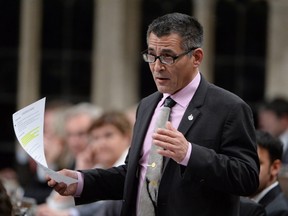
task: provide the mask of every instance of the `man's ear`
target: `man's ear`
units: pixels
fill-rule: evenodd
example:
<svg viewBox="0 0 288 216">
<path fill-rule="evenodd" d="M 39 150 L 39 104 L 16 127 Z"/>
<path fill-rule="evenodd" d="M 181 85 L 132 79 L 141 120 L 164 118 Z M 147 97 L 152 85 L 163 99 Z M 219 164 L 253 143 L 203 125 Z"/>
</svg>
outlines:
<svg viewBox="0 0 288 216">
<path fill-rule="evenodd" d="M 282 164 L 281 160 L 277 159 L 278 160 L 275 160 L 272 164 L 270 168 L 271 170 L 271 174 L 276 177 L 277 177 L 278 173 L 279 174 Z"/>
<path fill-rule="evenodd" d="M 280 117 L 280 123 L 283 128 L 287 128 L 288 126 L 288 115 L 286 114 Z"/>
<path fill-rule="evenodd" d="M 193 53 L 194 59 L 194 65 L 195 67 L 199 67 L 203 59 L 203 55 L 204 55 L 202 48 L 198 48 L 196 49 L 195 49 Z"/>
</svg>

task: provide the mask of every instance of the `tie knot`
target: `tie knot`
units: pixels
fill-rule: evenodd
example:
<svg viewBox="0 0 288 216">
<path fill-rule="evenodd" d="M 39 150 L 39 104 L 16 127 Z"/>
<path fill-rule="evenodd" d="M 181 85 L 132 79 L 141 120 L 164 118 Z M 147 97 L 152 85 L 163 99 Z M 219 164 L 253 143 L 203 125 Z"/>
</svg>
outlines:
<svg viewBox="0 0 288 216">
<path fill-rule="evenodd" d="M 172 108 L 176 103 L 170 96 L 166 98 L 164 102 L 164 107 L 167 107 Z"/>
</svg>

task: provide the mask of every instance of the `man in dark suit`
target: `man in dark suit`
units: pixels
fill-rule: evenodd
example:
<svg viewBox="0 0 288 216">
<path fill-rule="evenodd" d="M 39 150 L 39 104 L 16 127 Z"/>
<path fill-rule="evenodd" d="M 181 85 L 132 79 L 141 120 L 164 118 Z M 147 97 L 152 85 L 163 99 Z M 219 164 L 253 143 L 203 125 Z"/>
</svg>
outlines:
<svg viewBox="0 0 288 216">
<path fill-rule="evenodd" d="M 144 206 L 138 202 L 142 197 L 141 189 L 146 183 L 145 175 L 147 167 L 154 167 L 152 163 L 148 165 L 149 150 L 153 144 L 159 147 L 158 153 L 164 157 L 164 162 L 161 181 L 158 187 L 157 201 L 153 203 L 151 215 L 166 216 L 209 216 L 213 215 L 230 216 L 239 216 L 239 197 L 251 194 L 257 189 L 259 182 L 259 164 L 256 147 L 254 126 L 252 113 L 250 108 L 245 102 L 235 95 L 225 90 L 207 82 L 198 70 L 203 58 L 202 42 L 203 38 L 203 30 L 201 24 L 193 17 L 177 13 L 172 13 L 156 19 L 148 26 L 147 39 L 148 49 L 143 52 L 143 58 L 148 63 L 158 90 L 159 91 L 141 100 L 138 107 L 131 146 L 125 165 L 106 170 L 97 169 L 78 172 L 65 169 L 59 172 L 74 178 L 78 178 L 79 182 L 68 186 L 63 183 L 56 183 L 53 179 L 48 179 L 48 184 L 61 194 L 75 196 L 76 204 L 80 204 L 105 199 L 123 199 L 122 216 L 143 215 L 140 209 Z M 170 121 L 166 123 L 166 127 L 155 131 L 153 127 L 156 117 L 161 109 L 164 101 L 169 96 L 177 103 L 172 109 Z"/>
<path fill-rule="evenodd" d="M 259 110 L 258 116 L 259 125 L 259 129 L 269 132 L 272 136 L 279 138 L 282 142 L 283 146 L 282 161 L 283 164 L 288 164 L 288 102 L 285 98 L 277 97 L 272 100 L 265 103 L 263 105 Z"/>
<path fill-rule="evenodd" d="M 246 197 L 240 197 L 240 215 L 238 216 L 267 216 L 264 208 L 261 204 L 257 203 Z"/>
<path fill-rule="evenodd" d="M 259 174 L 260 183 L 259 187 L 256 193 L 251 196 L 254 201 L 259 203 L 264 206 L 267 214 L 267 216 L 288 216 L 288 200 L 284 195 L 277 179 L 282 164 L 281 162 L 282 154 L 283 150 L 281 141 L 273 136 L 267 132 L 261 131 L 256 131 L 256 140 L 258 147 L 258 154 L 260 162 L 260 176 Z"/>
</svg>

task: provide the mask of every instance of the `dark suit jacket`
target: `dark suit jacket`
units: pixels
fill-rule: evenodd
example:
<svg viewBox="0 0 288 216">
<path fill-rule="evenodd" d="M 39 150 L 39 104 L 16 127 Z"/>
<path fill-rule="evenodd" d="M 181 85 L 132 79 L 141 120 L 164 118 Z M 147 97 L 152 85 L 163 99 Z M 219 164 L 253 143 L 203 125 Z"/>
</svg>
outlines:
<svg viewBox="0 0 288 216">
<path fill-rule="evenodd" d="M 288 216 L 288 203 L 287 199 L 281 189 L 280 185 L 278 185 L 272 189 L 258 202 L 264 206 L 267 213 L 267 216 Z"/>
<path fill-rule="evenodd" d="M 245 197 L 241 197 L 240 200 L 240 216 L 266 216 L 266 212 L 264 208 L 261 204 L 255 202 L 250 199 Z"/>
<path fill-rule="evenodd" d="M 203 216 L 219 215 L 224 216 L 239 216 L 239 196 L 246 196 L 254 192 L 258 186 L 259 163 L 256 149 L 254 125 L 251 108 L 238 97 L 227 91 L 209 83 L 202 76 L 200 84 L 183 117 L 178 128 L 192 145 L 192 152 L 187 167 L 180 165 L 170 158 L 165 168 L 159 188 L 157 216 Z M 139 104 L 137 111 L 131 147 L 125 165 L 107 170 L 98 169 L 83 171 L 84 177 L 84 187 L 81 197 L 75 199 L 76 204 L 94 201 L 100 199 L 123 199 L 122 216 L 130 216 L 135 215 L 136 200 L 138 185 L 139 163 L 143 141 L 155 108 L 162 96 L 161 92 L 157 92 L 141 100 Z M 187 118 L 192 115 L 193 119 Z"/>
<path fill-rule="evenodd" d="M 121 200 L 107 200 L 105 201 L 101 201 L 83 205 L 77 206 L 76 207 L 78 212 L 80 216 L 120 216 L 121 212 L 122 202 Z"/>
</svg>

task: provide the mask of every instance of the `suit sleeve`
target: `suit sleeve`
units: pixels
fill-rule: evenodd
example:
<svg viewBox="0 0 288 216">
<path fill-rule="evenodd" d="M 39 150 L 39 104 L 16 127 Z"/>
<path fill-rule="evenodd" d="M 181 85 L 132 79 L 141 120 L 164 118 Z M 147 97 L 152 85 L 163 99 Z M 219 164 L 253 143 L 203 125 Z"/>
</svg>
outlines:
<svg viewBox="0 0 288 216">
<path fill-rule="evenodd" d="M 207 131 L 208 138 L 211 137 L 212 147 L 203 144 L 201 139 L 192 143 L 192 152 L 187 166 L 184 173 L 184 179 L 190 179 L 194 181 L 204 182 L 207 186 L 216 190 L 242 196 L 246 196 L 252 193 L 257 189 L 259 182 L 259 162 L 256 148 L 255 135 L 252 113 L 250 107 L 245 103 L 241 101 L 235 104 L 230 106 L 226 113 L 223 114 L 223 123 L 219 120 L 213 121 L 209 124 L 215 124 L 214 129 L 216 131 Z M 203 117 L 204 121 L 208 121 L 204 116 Z"/>
<path fill-rule="evenodd" d="M 124 180 L 125 182 L 126 164 L 121 166 L 112 168 L 107 170 L 97 169 L 85 170 L 81 171 L 84 175 L 84 187 L 82 192 L 81 197 L 75 197 L 75 204 L 77 205 L 89 203 L 101 200 L 120 200 L 123 198 Z"/>
</svg>

